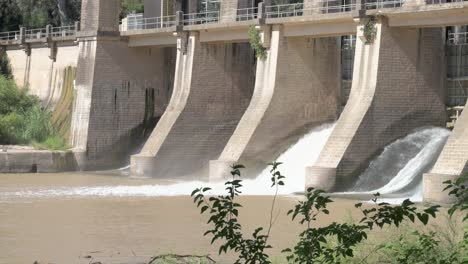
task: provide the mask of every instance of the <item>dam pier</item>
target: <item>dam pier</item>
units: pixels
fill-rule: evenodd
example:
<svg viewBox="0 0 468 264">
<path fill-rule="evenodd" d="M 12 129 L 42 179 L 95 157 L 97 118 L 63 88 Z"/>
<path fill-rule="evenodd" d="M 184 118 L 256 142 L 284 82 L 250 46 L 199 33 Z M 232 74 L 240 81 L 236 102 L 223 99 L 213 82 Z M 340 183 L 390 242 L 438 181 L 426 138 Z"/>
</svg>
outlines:
<svg viewBox="0 0 468 264">
<path fill-rule="evenodd" d="M 141 14 L 130 14 L 120 21 L 120 0 L 82 0 L 81 20 L 71 26 L 36 29 L 21 28 L 12 32 L 0 32 L 0 48 L 6 50 L 16 82 L 52 109 L 62 104 L 66 94 L 73 99 L 69 105 L 69 142 L 72 152 L 52 155 L 15 165 L 15 153 L 0 152 L 0 171 L 30 171 L 33 164 L 37 171 L 98 170 L 122 167 L 130 164 L 131 175 L 140 177 L 208 179 L 214 181 L 223 180 L 233 163 L 245 164 L 245 177 L 253 178 L 291 146 L 314 128 L 337 121 L 316 162 L 304 166 L 305 186 L 331 191 L 345 191 L 387 146 L 423 127 L 449 127 L 453 130 L 431 170 L 423 175 L 423 198 L 431 202 L 450 202 L 448 195 L 443 192 L 444 180 L 456 178 L 468 172 L 468 113 L 463 111 L 468 95 L 468 1 L 422 0 L 376 1 L 372 0 L 332 1 L 305 0 L 282 4 L 267 0 L 180 1 L 145 1 L 145 11 Z M 248 30 L 256 28 L 261 43 L 253 43 Z M 262 58 L 251 44 L 260 44 L 266 55 Z M 24 160 L 37 154 L 21 153 Z"/>
</svg>

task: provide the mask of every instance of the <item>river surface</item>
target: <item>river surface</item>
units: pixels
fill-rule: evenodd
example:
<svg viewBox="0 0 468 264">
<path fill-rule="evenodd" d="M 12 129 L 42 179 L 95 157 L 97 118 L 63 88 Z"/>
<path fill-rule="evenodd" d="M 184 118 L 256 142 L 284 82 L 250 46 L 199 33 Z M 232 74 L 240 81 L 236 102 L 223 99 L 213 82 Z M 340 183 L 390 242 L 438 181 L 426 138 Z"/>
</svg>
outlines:
<svg viewBox="0 0 468 264">
<path fill-rule="evenodd" d="M 88 173 L 31 174 L 0 174 L 0 264 L 33 263 L 94 263 L 148 263 L 152 256 L 171 253 L 180 254 L 210 255 L 219 263 L 233 263 L 234 255 L 217 256 L 218 245 L 210 245 L 211 239 L 202 235 L 208 228 L 206 215 L 200 215 L 189 195 L 196 188 L 208 185 L 213 188 L 212 195 L 224 193 L 225 186 L 221 183 L 209 184 L 199 181 L 187 179 L 183 181 L 128 177 L 128 169 Z M 436 128 L 430 128 L 417 131 L 391 144 L 378 156 L 358 179 L 356 188 L 347 193 L 334 194 L 349 200 L 334 198 L 336 202 L 330 206 L 331 214 L 318 219 L 317 225 L 361 218 L 360 211 L 354 208 L 354 199 L 369 200 L 376 191 L 369 191 L 374 189 L 399 202 L 407 197 L 419 197 L 421 175 L 431 168 L 449 132 Z M 332 124 L 314 129 L 293 145 L 277 159 L 285 164 L 280 167 L 282 175 L 286 175 L 286 186 L 281 187 L 280 194 L 274 213 L 275 223 L 270 241 L 274 249 L 269 254 L 281 258 L 281 250 L 292 246 L 302 228 L 296 223 L 291 223 L 291 219 L 286 214 L 302 196 L 291 195 L 304 190 L 304 167 L 313 164 L 334 127 Z M 268 227 L 272 196 L 269 168 L 257 177 L 244 181 L 243 195 L 240 200 L 243 205 L 240 220 L 249 234 L 258 226 Z"/>
<path fill-rule="evenodd" d="M 213 258 L 221 263 L 232 263 L 232 256 L 217 257 L 217 247 L 210 245 L 210 239 L 202 235 L 207 229 L 206 216 L 200 216 L 189 196 L 170 196 L 142 195 L 134 190 L 143 189 L 156 184 L 162 185 L 171 183 L 150 179 L 133 179 L 126 176 L 84 173 L 65 173 L 63 174 L 0 174 L 0 263 L 10 264 L 21 263 L 32 263 L 37 260 L 41 263 L 90 263 L 91 259 L 105 263 L 145 263 L 153 256 L 167 253 L 190 254 L 211 254 Z M 280 250 L 291 245 L 300 230 L 299 226 L 291 223 L 286 214 L 287 210 L 291 209 L 298 197 L 282 196 L 279 200 L 275 214 L 276 220 L 271 241 L 276 248 L 272 253 L 280 256 Z M 245 207 L 241 210 L 241 220 L 251 232 L 255 226 L 267 225 L 272 196 L 246 196 L 241 199 Z M 120 189 L 119 192 L 100 195 L 87 195 L 59 193 L 46 195 L 40 190 L 82 190 L 91 188 L 102 188 L 99 190 Z M 338 210 L 333 219 L 345 218 L 347 210 Z M 347 208 L 352 208 L 351 201 L 345 201 L 336 206 L 341 206 L 345 203 Z M 330 221 L 332 217 L 326 217 L 325 220 Z M 123 190 L 127 190 L 127 196 Z"/>
<path fill-rule="evenodd" d="M 217 256 L 218 244 L 210 245 L 210 238 L 201 235 L 208 229 L 206 215 L 200 215 L 189 195 L 167 195 L 173 192 L 165 190 L 166 196 L 159 196 L 157 191 L 180 185 L 154 179 L 133 179 L 114 171 L 111 175 L 100 173 L 27 174 L 0 174 L 0 264 L 32 263 L 36 261 L 43 263 L 87 264 L 99 261 L 103 263 L 148 263 L 152 256 L 171 253 L 182 254 L 209 255 L 219 263 L 233 263 L 234 255 Z M 274 249 L 268 252 L 283 264 L 281 250 L 293 245 L 303 227 L 292 221 L 286 214 L 302 196 L 279 196 L 274 212 L 274 224 L 270 242 Z M 244 206 L 240 211 L 240 221 L 244 226 L 247 233 L 251 234 L 257 226 L 268 226 L 272 196 L 263 195 L 243 196 L 239 200 Z M 353 206 L 356 201 L 334 198 L 335 202 L 329 206 L 331 214 L 319 217 L 316 224 L 321 225 L 335 221 L 340 222 L 361 218 L 360 212 Z"/>
</svg>

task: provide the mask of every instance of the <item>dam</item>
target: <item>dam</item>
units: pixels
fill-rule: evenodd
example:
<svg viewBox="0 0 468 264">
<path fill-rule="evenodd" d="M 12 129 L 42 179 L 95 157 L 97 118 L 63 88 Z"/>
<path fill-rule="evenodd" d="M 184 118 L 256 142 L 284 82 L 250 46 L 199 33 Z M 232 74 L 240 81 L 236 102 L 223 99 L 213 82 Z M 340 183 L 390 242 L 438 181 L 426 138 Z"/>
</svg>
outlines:
<svg viewBox="0 0 468 264">
<path fill-rule="evenodd" d="M 245 164 L 247 179 L 262 175 L 267 163 L 282 157 L 298 142 L 305 142 L 309 134 L 318 135 L 317 127 L 327 126 L 319 152 L 302 150 L 290 160 L 311 156 L 296 166 L 299 179 L 293 191 L 313 187 L 333 192 L 349 191 L 365 177 L 377 178 L 385 176 L 369 173 L 370 164 L 380 159 L 394 143 L 423 142 L 398 169 L 402 169 L 428 145 L 432 155 L 420 155 L 416 161 L 433 161 L 416 172 L 422 175 L 422 197 L 429 202 L 448 202 L 450 198 L 443 191 L 443 182 L 466 173 L 468 157 L 468 114 L 463 111 L 467 98 L 468 80 L 467 47 L 468 2 L 438 0 L 354 1 L 325 1 L 309 0 L 288 2 L 236 0 L 210 1 L 146 1 L 144 14 L 131 14 L 121 20 L 119 2 L 111 0 L 82 0 L 81 20 L 69 26 L 35 29 L 21 28 L 16 31 L 0 33 L 0 45 L 9 58 L 15 80 L 52 108 L 61 104 L 61 97 L 71 78 L 73 89 L 73 102 L 70 106 L 69 142 L 73 149 L 60 157 L 43 155 L 23 164 L 13 163 L 16 153 L 0 152 L 0 171 L 30 171 L 33 162 L 37 171 L 45 171 L 59 159 L 61 164 L 54 170 L 103 170 L 130 166 L 131 176 L 219 181 L 227 175 L 230 164 Z M 252 43 L 252 34 L 259 37 L 258 43 Z M 394 145 L 393 151 L 407 151 Z M 448 126 L 453 132 L 439 131 Z M 392 181 L 388 179 L 374 189 Z M 21 153 L 26 160 L 29 153 Z"/>
</svg>

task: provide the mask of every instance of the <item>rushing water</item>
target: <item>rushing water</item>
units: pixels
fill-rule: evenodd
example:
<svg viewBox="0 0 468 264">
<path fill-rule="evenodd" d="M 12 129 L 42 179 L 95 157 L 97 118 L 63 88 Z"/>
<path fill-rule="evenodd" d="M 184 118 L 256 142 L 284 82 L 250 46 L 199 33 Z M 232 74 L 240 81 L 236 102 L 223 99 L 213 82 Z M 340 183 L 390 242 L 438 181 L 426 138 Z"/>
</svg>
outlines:
<svg viewBox="0 0 468 264">
<path fill-rule="evenodd" d="M 428 172 L 435 163 L 450 133 L 449 130 L 441 128 L 427 128 L 418 130 L 401 139 L 397 140 L 386 147 L 382 153 L 370 163 L 369 167 L 361 174 L 353 187 L 346 193 L 340 193 L 358 197 L 359 194 L 370 194 L 379 193 L 385 196 L 399 197 L 393 200 L 397 202 L 404 198 L 410 198 L 414 201 L 422 201 L 422 174 Z M 391 199 L 386 201 L 392 201 Z"/>
<path fill-rule="evenodd" d="M 368 195 L 378 192 L 387 197 L 410 197 L 417 201 L 421 200 L 421 176 L 433 166 L 450 132 L 441 128 L 425 128 L 417 131 L 388 145 L 380 155 L 371 162 L 367 170 L 362 173 L 356 183 L 347 193 L 334 193 L 339 196 L 364 197 L 359 195 Z M 56 197 L 144 197 L 188 195 L 197 187 L 208 186 L 212 188 L 211 194 L 220 194 L 225 192 L 225 187 L 223 183 L 210 183 L 199 181 L 171 182 L 162 182 L 155 179 L 125 179 L 116 184 L 108 184 L 105 180 L 99 184 L 88 185 L 85 180 L 82 184 L 70 186 L 37 186 L 17 188 L 10 188 L 0 191 L 0 200 L 22 199 Z M 286 185 L 280 188 L 279 193 L 286 195 L 304 191 L 304 168 L 314 164 L 333 129 L 335 124 L 328 124 L 316 128 L 299 140 L 276 160 L 283 163 L 280 167 L 282 174 L 286 176 Z M 243 181 L 242 193 L 246 195 L 274 195 L 270 180 L 270 168 L 266 168 L 257 178 Z M 115 172 L 119 173 L 128 168 L 123 168 Z"/>
<path fill-rule="evenodd" d="M 21 197 L 19 198 L 76 197 L 100 197 L 115 196 L 119 197 L 148 196 L 169 196 L 188 195 L 196 188 L 203 186 L 208 186 L 212 187 L 211 194 L 219 194 L 225 192 L 225 187 L 223 183 L 209 183 L 198 181 L 188 181 L 176 183 L 131 185 L 105 185 L 91 186 L 87 185 L 77 186 L 55 186 L 54 188 L 46 187 L 33 187 L 16 189 L 0 192 L 0 197 L 6 198 Z M 277 161 L 285 163 L 280 168 L 283 175 L 287 176 L 285 187 L 280 189 L 280 194 L 290 194 L 303 191 L 304 185 L 304 167 L 314 163 L 331 133 L 334 127 L 332 123 L 315 128 L 302 138 L 279 157 Z M 269 168 L 267 168 L 255 179 L 244 181 L 243 194 L 250 195 L 270 195 L 275 193 L 271 187 Z M 141 179 L 135 182 L 150 182 L 155 180 L 147 179 L 148 180 Z M 122 168 L 117 171 L 121 171 L 128 168 Z"/>
</svg>

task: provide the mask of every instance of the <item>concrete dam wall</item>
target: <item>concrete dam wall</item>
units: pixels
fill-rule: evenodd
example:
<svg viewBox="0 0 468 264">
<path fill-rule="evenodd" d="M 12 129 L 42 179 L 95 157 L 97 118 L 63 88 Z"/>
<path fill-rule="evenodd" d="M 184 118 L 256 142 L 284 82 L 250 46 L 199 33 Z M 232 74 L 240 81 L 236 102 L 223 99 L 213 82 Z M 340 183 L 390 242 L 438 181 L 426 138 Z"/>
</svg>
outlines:
<svg viewBox="0 0 468 264">
<path fill-rule="evenodd" d="M 366 167 L 370 159 L 380 152 L 389 143 L 408 134 L 412 130 L 424 126 L 443 126 L 445 119 L 445 100 L 443 86 L 444 80 L 443 76 L 444 54 L 443 36 L 440 29 L 409 29 L 389 28 L 385 19 L 377 21 L 377 33 L 373 44 L 366 44 L 362 38 L 363 30 L 359 30 L 368 21 L 363 21 L 358 28 L 358 37 L 356 43 L 356 53 L 352 87 L 349 100 L 332 134 L 320 156 L 315 166 L 307 169 L 306 179 L 307 185 L 328 190 L 339 189 L 351 183 L 356 175 Z"/>
<path fill-rule="evenodd" d="M 77 45 L 59 45 L 54 54 L 49 47 L 32 44 L 25 51 L 12 44 L 8 49 L 17 82 L 23 86 L 27 85 L 47 104 L 66 108 L 70 105 L 60 103 L 60 84 L 64 70 L 76 64 L 75 99 L 69 133 L 77 168 L 87 170 L 114 168 L 131 164 L 132 175 L 167 178 L 186 177 L 221 179 L 228 174 L 229 164 L 240 163 L 247 165 L 246 175 L 252 177 L 316 126 L 338 120 L 316 163 L 306 165 L 306 187 L 317 187 L 330 191 L 343 190 L 352 185 L 373 159 L 381 154 L 386 146 L 413 133 L 415 129 L 428 126 L 443 127 L 447 119 L 445 42 L 447 38 L 446 27 L 466 23 L 467 2 L 440 6 L 418 1 L 409 2 L 401 6 L 342 6 L 336 0 L 324 5 L 315 1 L 305 1 L 302 9 L 293 11 L 270 6 L 267 0 L 255 10 L 247 1 L 223 1 L 213 5 L 212 15 L 182 14 L 181 7 L 191 14 L 200 11 L 195 1 L 174 5 L 167 21 L 158 20 L 165 10 L 152 10 L 157 22 L 135 24 L 133 30 L 119 30 L 119 1 L 101 0 L 83 0 L 81 29 L 76 36 Z M 441 190 L 443 180 L 455 178 L 467 171 L 467 114 L 462 112 L 436 164 L 424 178 L 426 200 L 439 201 L 446 199 Z M 267 55 L 266 59 L 256 59 L 247 32 L 251 25 L 257 26 Z M 342 51 L 342 36 L 355 34 L 357 42 L 349 41 L 347 52 Z M 465 104 L 466 98 L 458 98 L 456 102 Z M 374 34 L 369 40 L 369 26 Z"/>
<path fill-rule="evenodd" d="M 136 151 L 153 128 L 163 113 L 165 109 L 172 90 L 172 71 L 174 63 L 174 48 L 149 48 L 129 49 L 126 44 L 119 41 L 87 41 L 80 43 L 80 53 L 79 64 L 85 66 L 78 69 L 76 82 L 77 100 L 73 114 L 71 138 L 81 169 L 89 169 L 110 168 L 127 164 L 131 151 Z"/>
<path fill-rule="evenodd" d="M 230 140 L 217 160 L 211 162 L 210 177 L 214 179 L 228 175 L 229 164 L 240 163 L 247 165 L 247 175 L 251 177 L 256 175 L 270 162 L 274 160 L 292 144 L 305 134 L 313 127 L 325 122 L 336 120 L 339 110 L 340 76 L 340 47 L 338 38 L 324 38 L 320 39 L 304 37 L 284 38 L 281 26 L 275 26 L 272 30 L 270 47 L 266 61 L 258 60 L 255 90 L 250 104 Z"/>
<path fill-rule="evenodd" d="M 177 56 L 176 77 L 173 95 L 167 110 L 140 154 L 132 157 L 132 174 L 162 177 L 169 177 L 186 176 L 205 169 L 207 173 L 208 161 L 216 158 L 221 152 L 232 134 L 249 103 L 253 90 L 255 78 L 254 73 L 254 67 L 255 63 L 254 54 L 248 43 L 232 43 L 220 44 L 200 43 L 198 34 L 192 33 L 186 38 L 179 39 L 180 48 Z M 174 159 L 178 162 L 176 167 L 173 163 Z"/>
<path fill-rule="evenodd" d="M 77 68 L 79 51 L 77 46 L 72 43 L 64 43 L 56 48 L 55 52 L 49 47 L 44 47 L 43 44 L 29 46 L 24 49 L 17 47 L 12 47 L 7 49 L 7 54 L 11 64 L 12 70 L 16 83 L 21 87 L 27 88 L 29 93 L 38 96 L 43 103 L 53 109 L 61 95 L 64 82 L 65 73 L 65 69 L 69 67 Z"/>
</svg>

